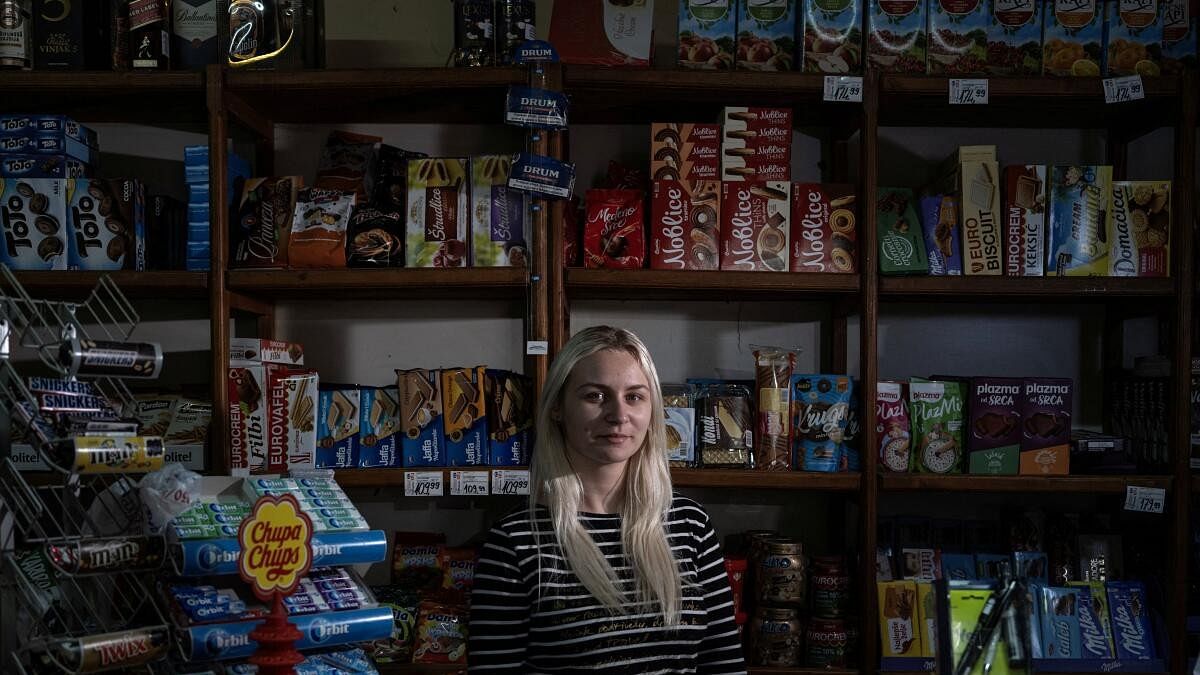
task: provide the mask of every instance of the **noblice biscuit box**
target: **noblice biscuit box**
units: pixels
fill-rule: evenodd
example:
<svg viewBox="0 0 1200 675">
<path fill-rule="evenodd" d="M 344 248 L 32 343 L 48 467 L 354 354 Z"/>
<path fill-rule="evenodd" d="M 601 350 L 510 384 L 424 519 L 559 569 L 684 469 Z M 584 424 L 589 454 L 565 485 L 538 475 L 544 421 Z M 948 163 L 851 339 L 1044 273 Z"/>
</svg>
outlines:
<svg viewBox="0 0 1200 675">
<path fill-rule="evenodd" d="M 144 187 L 139 181 L 130 179 L 76 179 L 69 182 L 69 208 L 70 238 L 68 244 L 68 269 L 96 271 L 135 270 L 146 270 L 146 233 Z"/>
<path fill-rule="evenodd" d="M 1107 276 L 1109 269 L 1109 244 L 1106 233 L 1108 209 L 1111 201 L 1112 167 L 1099 165 L 1059 165 L 1049 169 L 1049 207 L 1046 276 Z"/>
<path fill-rule="evenodd" d="M 1026 378 L 1023 383 L 1024 392 L 1021 411 L 1022 429 L 1020 475 L 1065 475 L 1069 473 L 1069 456 L 1073 390 L 1073 380 L 1062 378 Z"/>
<path fill-rule="evenodd" d="M 1141 277 L 1162 277 L 1169 276 L 1171 219 L 1170 215 L 1171 181 L 1122 181 L 1113 183 L 1106 228 L 1109 247 L 1108 262 L 1108 276 Z"/>
<path fill-rule="evenodd" d="M 723 70 L 733 68 L 737 34 L 737 0 L 679 0 L 678 45 L 678 64 L 682 67 L 692 69 Z"/>
<path fill-rule="evenodd" d="M 440 379 L 436 370 L 414 369 L 397 371 L 400 400 L 400 421 L 402 437 L 401 446 L 404 467 L 441 467 L 446 465 L 442 426 L 443 404 Z"/>
<path fill-rule="evenodd" d="M 714 270 L 720 268 L 721 215 L 721 185 L 715 181 L 672 181 L 654 180 L 650 224 L 650 268 L 655 269 Z"/>
<path fill-rule="evenodd" d="M 360 392 L 360 408 L 358 465 L 365 468 L 376 467 L 397 467 L 402 464 L 399 451 L 400 437 L 400 407 L 399 390 L 395 385 L 384 387 L 363 387 Z"/>
<path fill-rule="evenodd" d="M 1108 76 L 1137 75 L 1154 77 L 1161 74 L 1163 35 L 1163 25 L 1160 14 L 1161 3 L 1157 0 L 1114 0 L 1105 3 L 1107 8 L 1107 46 L 1106 63 Z"/>
<path fill-rule="evenodd" d="M 867 51 L 867 62 L 869 67 L 884 72 L 921 74 L 927 71 L 927 0 L 865 0 L 867 7 L 868 42 Z"/>
<path fill-rule="evenodd" d="M 1036 76 L 1042 73 L 1042 42 L 1043 20 L 1047 4 L 1039 0 L 988 0 L 990 25 L 988 31 L 987 58 L 987 72 L 992 75 L 1017 75 Z"/>
<path fill-rule="evenodd" d="M 863 0 L 798 0 L 802 7 L 803 32 L 802 36 L 803 70 L 810 73 L 849 74 L 862 72 L 862 14 Z"/>
<path fill-rule="evenodd" d="M 797 183 L 792 185 L 791 252 L 790 268 L 792 272 L 811 272 L 856 273 L 858 256 L 857 206 L 854 185 Z"/>
<path fill-rule="evenodd" d="M 764 71 L 788 71 L 793 69 L 793 61 L 796 50 L 796 36 L 801 23 L 798 8 L 799 0 L 735 0 L 738 8 L 737 25 L 738 32 L 735 59 L 737 69 Z"/>
<path fill-rule="evenodd" d="M 791 159 L 793 110 L 785 108 L 726 107 L 723 112 L 723 134 L 721 146 L 721 178 L 726 181 L 791 181 Z"/>
<path fill-rule="evenodd" d="M 965 75 L 986 73 L 988 66 L 988 31 L 991 21 L 988 10 L 989 0 L 929 0 L 928 13 L 928 40 L 927 73 L 932 74 Z"/>
<path fill-rule="evenodd" d="M 789 248 L 791 204 L 790 199 L 790 183 L 781 181 L 766 182 L 726 182 L 722 184 L 722 206 L 720 270 L 786 272 L 789 268 Z"/>
<path fill-rule="evenodd" d="M 442 419 L 447 461 L 447 466 L 481 466 L 489 464 L 485 386 L 485 366 L 467 368 L 448 368 L 439 371 L 443 401 L 443 414 Z"/>
<path fill-rule="evenodd" d="M 1005 242 L 1004 266 L 1006 276 L 1043 276 L 1046 244 L 1046 167 L 1042 165 L 1012 165 L 1004 167 L 1004 186 Z"/>
<path fill-rule="evenodd" d="M 721 145 L 722 141 L 721 124 L 666 123 L 652 123 L 651 128 L 651 175 L 654 180 L 719 180 L 721 173 Z"/>
<path fill-rule="evenodd" d="M 0 254 L 0 262 L 15 270 L 66 270 L 68 266 L 69 225 L 67 181 L 58 179 L 22 179 L 0 178 L 0 216 L 3 224 L 4 244 Z"/>
<path fill-rule="evenodd" d="M 1162 60 L 1162 72 L 1166 75 L 1178 75 L 1186 70 L 1194 70 L 1197 66 L 1198 33 L 1200 33 L 1200 0 L 1159 0 L 1161 5 L 1161 20 L 1163 25 Z"/>
<path fill-rule="evenodd" d="M 1097 77 L 1105 72 L 1106 51 L 1104 47 L 1107 24 L 1104 0 L 1055 0 L 1046 3 L 1047 11 L 1044 21 L 1043 53 L 1043 75 Z"/>
</svg>

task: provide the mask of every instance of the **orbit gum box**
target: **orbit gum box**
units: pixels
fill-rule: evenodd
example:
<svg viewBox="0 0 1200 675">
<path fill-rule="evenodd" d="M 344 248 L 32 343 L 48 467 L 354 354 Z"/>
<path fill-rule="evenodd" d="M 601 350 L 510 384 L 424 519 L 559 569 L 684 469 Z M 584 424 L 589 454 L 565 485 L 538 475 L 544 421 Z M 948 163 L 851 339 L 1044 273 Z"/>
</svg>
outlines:
<svg viewBox="0 0 1200 675">
<path fill-rule="evenodd" d="M 1106 234 L 1107 211 L 1111 202 L 1112 167 L 1099 165 L 1058 165 L 1050 168 L 1049 193 L 1049 207 L 1046 276 L 1104 276 L 1108 274 L 1109 243 Z"/>
<path fill-rule="evenodd" d="M 363 387 L 360 392 L 360 421 L 358 467 L 395 467 L 400 465 L 400 458 L 398 448 L 400 441 L 400 417 L 399 394 L 397 387 Z"/>
</svg>

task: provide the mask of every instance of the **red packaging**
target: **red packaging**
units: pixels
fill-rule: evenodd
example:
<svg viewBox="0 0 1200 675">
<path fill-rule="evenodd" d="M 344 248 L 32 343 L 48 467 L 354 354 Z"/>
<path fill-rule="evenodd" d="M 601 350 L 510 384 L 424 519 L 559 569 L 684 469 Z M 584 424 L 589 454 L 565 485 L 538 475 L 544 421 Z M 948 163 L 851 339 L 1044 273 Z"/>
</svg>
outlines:
<svg viewBox="0 0 1200 675">
<path fill-rule="evenodd" d="M 646 248 L 644 231 L 645 227 L 644 197 L 642 192 L 631 190 L 601 190 L 593 189 L 586 192 L 587 219 L 584 230 L 584 246 L 585 268 L 640 268 L 644 266 Z"/>
<path fill-rule="evenodd" d="M 725 557 L 725 567 L 730 583 L 733 599 L 735 618 L 735 623 L 744 623 L 744 619 L 739 621 L 738 616 L 745 617 L 743 603 L 745 580 L 748 564 L 748 560 L 744 557 Z"/>
<path fill-rule="evenodd" d="M 720 268 L 720 184 L 714 181 L 693 182 L 689 181 L 654 181 L 651 208 L 651 232 L 650 265 L 651 269 L 715 270 Z"/>
<path fill-rule="evenodd" d="M 790 183 L 782 181 L 767 182 L 726 182 L 722 184 L 721 211 L 721 247 L 720 266 L 721 270 L 788 272 L 789 263 Z"/>
<path fill-rule="evenodd" d="M 722 139 L 721 152 L 722 179 L 734 181 L 787 181 L 791 179 L 791 156 L 793 111 L 786 108 L 768 108 L 726 107 L 723 113 L 724 134 Z"/>
<path fill-rule="evenodd" d="M 878 382 L 875 405 L 876 428 L 879 445 L 879 461 L 884 470 L 895 472 L 908 472 L 910 463 L 911 433 L 910 422 L 906 402 L 905 385 L 899 382 Z"/>
<path fill-rule="evenodd" d="M 563 266 L 568 267 L 579 266 L 580 216 L 581 207 L 579 198 L 575 195 L 563 207 L 562 225 L 563 229 Z"/>
<path fill-rule="evenodd" d="M 715 124 L 653 123 L 651 129 L 651 172 L 655 180 L 720 180 L 721 125 Z"/>
<path fill-rule="evenodd" d="M 617 66 L 649 66 L 652 56 L 653 2 L 617 2 L 606 0 L 575 0 L 555 3 L 551 16 L 549 40 L 556 48 L 563 63 Z"/>
<path fill-rule="evenodd" d="M 854 273 L 857 269 L 857 228 L 856 199 L 853 186 L 844 185 L 798 184 L 792 186 L 791 272 Z"/>
</svg>

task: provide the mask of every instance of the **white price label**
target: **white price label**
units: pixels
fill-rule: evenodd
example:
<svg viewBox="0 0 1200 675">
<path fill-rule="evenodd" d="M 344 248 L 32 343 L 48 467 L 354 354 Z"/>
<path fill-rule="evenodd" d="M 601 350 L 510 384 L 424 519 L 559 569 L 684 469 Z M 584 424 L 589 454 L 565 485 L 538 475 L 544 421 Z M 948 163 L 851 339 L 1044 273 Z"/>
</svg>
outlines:
<svg viewBox="0 0 1200 675">
<path fill-rule="evenodd" d="M 487 471 L 452 471 L 450 480 L 451 484 L 451 496 L 481 496 L 489 494 L 489 476 Z"/>
<path fill-rule="evenodd" d="M 1130 75 L 1128 76 L 1106 78 L 1103 82 L 1106 103 L 1116 103 L 1144 99 L 1145 92 L 1141 75 Z"/>
<path fill-rule="evenodd" d="M 419 497 L 444 496 L 443 473 L 440 471 L 411 471 L 404 474 L 405 484 L 405 497 Z"/>
<path fill-rule="evenodd" d="M 956 105 L 984 105 L 989 103 L 988 79 L 960 79 L 956 78 L 949 81 L 949 103 Z"/>
<path fill-rule="evenodd" d="M 863 78 L 859 76 L 846 76 L 826 75 L 824 79 L 824 101 L 831 102 L 862 102 Z"/>
<path fill-rule="evenodd" d="M 548 341 L 527 341 L 526 348 L 526 355 L 548 355 Z"/>
<path fill-rule="evenodd" d="M 492 470 L 492 495 L 529 495 L 530 474 L 528 470 Z"/>
<path fill-rule="evenodd" d="M 1166 492 L 1164 488 L 1159 488 L 1136 486 L 1127 486 L 1125 506 L 1125 510 L 1150 513 L 1163 513 L 1165 504 Z"/>
</svg>

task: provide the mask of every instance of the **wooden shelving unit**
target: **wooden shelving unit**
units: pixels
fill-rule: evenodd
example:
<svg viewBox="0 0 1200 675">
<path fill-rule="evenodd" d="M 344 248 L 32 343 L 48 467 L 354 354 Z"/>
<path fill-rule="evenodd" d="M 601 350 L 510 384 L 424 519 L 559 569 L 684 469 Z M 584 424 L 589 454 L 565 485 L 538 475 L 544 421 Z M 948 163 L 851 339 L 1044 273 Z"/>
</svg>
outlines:
<svg viewBox="0 0 1200 675">
<path fill-rule="evenodd" d="M 271 299 L 323 296 L 342 298 L 370 298 L 457 297 L 462 299 L 504 297 L 519 297 L 525 292 L 529 283 L 528 270 L 509 268 L 413 269 L 398 268 L 394 269 L 298 270 L 232 270 L 227 273 L 227 284 L 231 291 Z"/>
<path fill-rule="evenodd" d="M 825 298 L 837 296 L 853 297 L 860 291 L 860 277 L 855 274 L 756 273 L 752 272 L 712 271 L 627 270 L 568 268 L 566 272 L 566 287 L 572 298 L 601 299 L 626 299 L 630 297 L 664 299 L 694 298 L 699 299 L 757 299 L 798 300 L 806 297 Z"/>
<path fill-rule="evenodd" d="M 957 299 L 974 301 L 984 298 L 990 300 L 1078 302 L 1105 302 L 1132 299 L 1141 300 L 1170 299 L 1175 296 L 1175 281 L 1169 278 L 1046 277 L 1038 278 L 1006 277 L 951 277 L 916 276 L 912 277 L 887 277 L 880 280 L 879 294 L 886 300 L 950 300 Z"/>
<path fill-rule="evenodd" d="M 82 298 L 93 289 L 101 276 L 109 276 L 127 296 L 132 298 L 187 299 L 203 299 L 208 297 L 209 276 L 208 272 L 164 271 L 149 271 L 141 272 L 127 271 L 107 273 L 76 271 L 60 272 L 17 272 L 16 276 L 26 290 L 34 296 L 69 299 Z"/>
<path fill-rule="evenodd" d="M 965 475 L 890 474 L 886 473 L 879 477 L 880 490 L 887 492 L 990 492 L 1027 494 L 1038 493 L 1104 494 L 1125 494 L 1127 486 L 1154 487 L 1168 489 L 1173 486 L 1173 476 L 1092 476 L 1080 475 L 1058 476 L 987 476 Z"/>
</svg>

